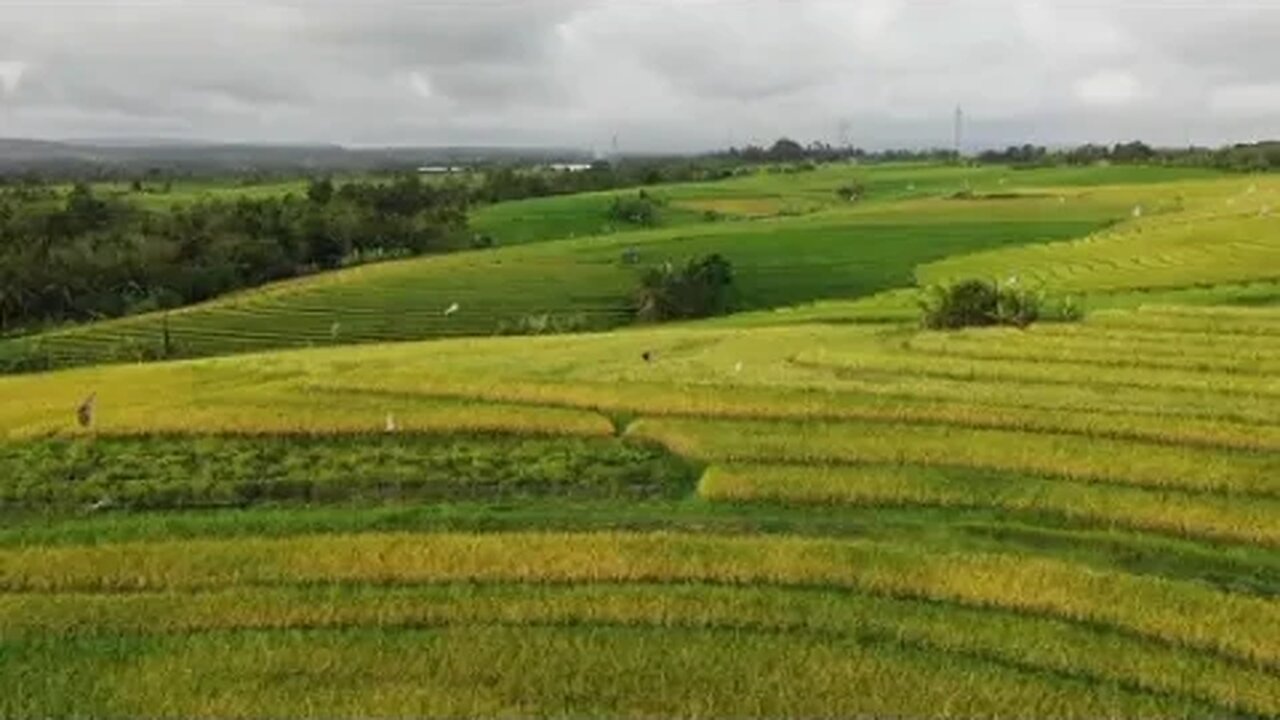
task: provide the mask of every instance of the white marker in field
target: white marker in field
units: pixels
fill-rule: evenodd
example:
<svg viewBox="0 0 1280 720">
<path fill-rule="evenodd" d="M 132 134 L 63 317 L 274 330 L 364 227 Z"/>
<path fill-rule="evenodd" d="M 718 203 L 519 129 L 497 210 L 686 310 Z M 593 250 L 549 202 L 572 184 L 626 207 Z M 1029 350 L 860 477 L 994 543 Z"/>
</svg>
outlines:
<svg viewBox="0 0 1280 720">
<path fill-rule="evenodd" d="M 739 360 L 734 367 L 734 373 L 740 373 L 743 368 L 743 363 Z"/>
<path fill-rule="evenodd" d="M 1143 213 L 1143 209 L 1141 205 L 1135 205 L 1132 211 L 1132 217 L 1137 218 L 1142 217 Z"/>
<path fill-rule="evenodd" d="M 453 302 L 449 307 L 444 310 L 443 314 L 447 317 L 452 315 L 456 313 L 460 308 L 459 302 Z"/>
<path fill-rule="evenodd" d="M 399 429 L 394 416 L 392 413 L 388 412 L 385 419 L 385 431 L 388 433 L 394 433 Z"/>
</svg>

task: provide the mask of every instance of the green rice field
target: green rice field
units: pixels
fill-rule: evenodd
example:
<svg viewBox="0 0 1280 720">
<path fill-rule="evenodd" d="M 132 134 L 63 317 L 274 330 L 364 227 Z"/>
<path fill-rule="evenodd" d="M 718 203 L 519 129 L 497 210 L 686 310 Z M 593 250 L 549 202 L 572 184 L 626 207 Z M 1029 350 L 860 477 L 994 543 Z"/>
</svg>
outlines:
<svg viewBox="0 0 1280 720">
<path fill-rule="evenodd" d="M 499 238 L 498 248 L 361 267 L 264 288 L 171 313 L 168 328 L 192 359 L 122 363 L 121 342 L 151 343 L 163 318 L 144 315 L 0 342 L 0 353 L 49 352 L 69 368 L 0 378 L 0 716 L 297 717 L 542 716 L 819 717 L 1280 717 L 1280 219 L 1264 211 L 1280 191 L 1276 178 L 1157 168 L 1034 169 L 835 165 L 804 173 L 655 188 L 671 211 L 657 229 L 600 228 L 601 196 L 574 196 L 485 207 L 472 223 Z M 720 251 L 738 270 L 739 314 L 696 322 L 633 327 L 624 305 L 637 269 L 618 260 L 631 247 L 647 262 Z M 1081 299 L 1081 322 L 922 331 L 914 307 L 922 283 L 969 277 L 1010 279 Z M 498 337 L 498 324 L 531 312 L 585 317 L 579 332 Z M 864 202 L 841 204 L 833 189 L 856 178 L 868 187 Z M 92 426 L 77 423 L 76 407 L 96 392 Z"/>
</svg>

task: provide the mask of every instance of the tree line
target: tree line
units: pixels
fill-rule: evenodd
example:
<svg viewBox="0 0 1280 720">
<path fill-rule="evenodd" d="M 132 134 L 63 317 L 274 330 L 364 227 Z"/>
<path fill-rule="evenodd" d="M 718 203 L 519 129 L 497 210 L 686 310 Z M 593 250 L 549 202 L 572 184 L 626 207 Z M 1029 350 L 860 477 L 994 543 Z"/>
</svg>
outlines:
<svg viewBox="0 0 1280 720">
<path fill-rule="evenodd" d="M 1031 144 L 1013 145 L 1000 150 L 993 149 L 982 152 L 975 158 L 979 163 L 1004 164 L 1026 167 L 1063 165 L 1082 166 L 1101 163 L 1161 165 L 1183 167 L 1201 167 L 1240 172 L 1264 172 L 1280 169 L 1280 142 L 1268 142 L 1239 144 L 1218 148 L 1191 147 L 1185 148 L 1157 148 L 1138 141 L 1110 145 L 1086 144 L 1070 148 L 1053 149 Z"/>
<path fill-rule="evenodd" d="M 0 190 L 0 333 L 35 328 L 47 324 L 95 319 L 198 302 L 232 290 L 377 257 L 405 255 L 450 249 L 465 224 L 470 195 L 456 188 L 426 184 L 411 175 L 390 183 L 351 182 L 336 188 L 330 180 L 313 181 L 306 195 L 202 201 L 161 211 L 149 211 L 118 197 L 102 196 L 83 182 L 64 193 L 29 187 Z"/>
</svg>

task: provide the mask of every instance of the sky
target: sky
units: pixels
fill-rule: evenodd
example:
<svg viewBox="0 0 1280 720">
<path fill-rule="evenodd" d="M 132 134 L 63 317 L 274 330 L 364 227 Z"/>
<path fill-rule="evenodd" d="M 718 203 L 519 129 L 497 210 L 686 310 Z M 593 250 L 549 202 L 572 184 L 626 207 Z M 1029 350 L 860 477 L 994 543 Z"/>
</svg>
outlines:
<svg viewBox="0 0 1280 720">
<path fill-rule="evenodd" d="M 1161 145 L 1218 144 L 1280 136 L 1280 0 L 677 0 L 131 0 L 0 0 L 0 137 L 199 139 L 216 141 L 404 145 L 549 145 L 610 151 L 615 141 L 620 151 L 688 151 L 767 143 L 780 136 L 873 148 L 951 146 L 955 107 L 963 107 L 966 150 L 1024 142 L 1055 145 L 1140 139 Z"/>
</svg>

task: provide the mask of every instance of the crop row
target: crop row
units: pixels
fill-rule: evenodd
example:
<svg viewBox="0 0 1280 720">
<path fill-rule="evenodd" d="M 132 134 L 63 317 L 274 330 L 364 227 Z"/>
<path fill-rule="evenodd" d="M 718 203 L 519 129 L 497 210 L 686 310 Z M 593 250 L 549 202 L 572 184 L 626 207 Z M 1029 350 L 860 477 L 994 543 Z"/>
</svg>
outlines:
<svg viewBox="0 0 1280 720">
<path fill-rule="evenodd" d="M 614 626 L 663 630 L 728 630 L 777 633 L 776 637 L 855 637 L 873 641 L 891 639 L 896 644 L 922 650 L 949 664 L 962 657 L 981 658 L 1048 674 L 1066 674 L 1105 684 L 1118 684 L 1161 695 L 1188 697 L 1213 705 L 1217 711 L 1280 714 L 1280 678 L 1218 658 L 1070 622 L 949 604 L 845 592 L 709 585 L 626 584 L 622 585 L 485 585 L 238 588 L 191 593 L 0 595 L 0 628 L 9 639 L 207 633 L 223 631 L 347 628 L 453 627 L 507 625 L 528 629 L 549 626 Z"/>
<path fill-rule="evenodd" d="M 832 422 L 825 423 L 720 421 L 677 419 L 642 419 L 628 429 L 629 436 L 660 442 L 682 455 L 709 462 L 788 463 L 895 463 L 967 468 L 1032 474 L 1145 487 L 1274 497 L 1280 496 L 1280 453 L 1244 453 L 1075 436 L 886 423 Z"/>
<path fill-rule="evenodd" d="M 1077 483 L 940 468 L 890 465 L 834 466 L 727 465 L 710 467 L 699 482 L 699 494 L 710 501 L 840 505 L 966 507 L 1050 514 L 1107 527 L 1125 527 L 1213 540 L 1280 546 L 1280 501 L 1257 498 L 1244 499 Z"/>
<path fill-rule="evenodd" d="M 831 392 L 752 386 L 687 386 L 679 388 L 664 384 L 617 384 L 490 381 L 482 384 L 473 380 L 422 376 L 403 382 L 381 378 L 353 378 L 315 384 L 312 389 L 410 398 L 417 397 L 457 398 L 500 403 L 522 403 L 661 417 L 684 416 L 731 419 L 850 420 L 958 425 L 965 427 L 1065 433 L 1239 449 L 1280 450 L 1280 427 L 1261 423 L 1274 418 L 1245 416 L 1252 406 L 1243 402 L 1235 410 L 1251 422 L 1231 418 L 1178 416 L 1168 395 L 1155 396 L 1156 406 L 1148 410 L 1136 402 L 1132 412 L 1112 411 L 1112 399 L 1076 393 L 1083 401 L 1067 407 L 1016 393 L 1000 402 L 992 385 L 989 397 L 972 398 L 979 387 L 957 387 L 953 398 L 947 396 L 945 383 L 891 383 L 885 386 L 866 385 L 863 392 Z M 1187 401 L 1185 410 L 1205 412 L 1212 408 Z M 1258 411 L 1274 414 L 1276 409 L 1258 404 Z M 1162 415 L 1160 401 L 1170 410 Z"/>
<path fill-rule="evenodd" d="M 1103 367 L 1083 362 L 1043 362 L 1038 358 L 1019 360 L 977 359 L 868 351 L 835 351 L 819 349 L 798 352 L 794 360 L 806 366 L 841 371 L 849 375 L 880 373 L 921 377 L 937 377 L 972 381 L 1086 384 L 1095 387 L 1117 387 L 1200 392 L 1226 395 L 1265 396 L 1280 399 L 1280 378 L 1273 376 L 1144 367 Z"/>
<path fill-rule="evenodd" d="M 1216 284 L 1275 278 L 1274 269 L 1280 261 L 1280 220 L 1273 216 L 1263 216 L 1256 207 L 1251 215 L 1240 214 L 1233 210 L 1224 210 L 1213 216 L 1176 215 L 1163 220 L 1143 219 L 1079 240 L 991 251 L 952 257 L 923 266 L 917 273 L 924 282 L 967 277 L 1018 277 L 1025 282 L 1043 285 L 1054 291 L 1101 291 Z"/>
<path fill-rule="evenodd" d="M 184 637 L 143 637 L 10 644 L 0 678 L 13 691 L 0 698 L 0 711 L 13 716 L 65 715 L 240 718 L 277 717 L 465 717 L 578 715 L 584 708 L 593 716 L 745 717 L 799 715 L 950 717 L 997 716 L 1013 707 L 1038 716 L 1071 718 L 1194 716 L 1213 715 L 1214 705 L 1108 685 L 1095 686 L 1068 674 L 1046 674 L 981 658 L 953 657 L 877 639 L 762 633 L 734 629 L 670 630 L 585 625 L 576 627 L 472 627 L 425 630 L 305 630 L 203 634 Z"/>
<path fill-rule="evenodd" d="M 238 585 L 339 583 L 570 582 L 703 581 L 734 584 L 822 585 L 860 589 L 876 594 L 939 600 L 981 607 L 992 606 L 1103 625 L 1273 669 L 1280 668 L 1280 604 L 1273 599 L 1218 591 L 1202 585 L 1110 571 L 1089 571 L 1074 563 L 1005 554 L 937 553 L 912 547 L 864 541 L 788 538 L 716 537 L 665 533 L 564 533 L 331 535 L 280 539 L 190 540 L 69 547 L 37 547 L 0 551 L 0 589 L 41 592 L 203 590 Z"/>
<path fill-rule="evenodd" d="M 1093 338 L 1083 335 L 1066 338 L 1046 336 L 1033 332 L 1011 332 L 989 331 L 983 333 L 921 334 L 908 341 L 911 350 L 973 359 L 1010 360 L 1093 365 L 1103 367 L 1124 367 L 1270 375 L 1280 373 L 1280 341 L 1249 351 L 1234 345 L 1224 347 L 1220 344 L 1205 350 L 1169 342 L 1146 343 L 1134 338 Z"/>
<path fill-rule="evenodd" d="M 387 435 L 331 438 L 297 437 L 174 437 L 41 440 L 0 445 L 0 506 L 55 507 L 80 504 L 114 508 L 163 508 L 208 505 L 244 505 L 264 501 L 331 502 L 357 500 L 504 498 L 544 495 L 571 497 L 648 497 L 684 494 L 692 480 L 683 464 L 655 448 L 632 445 L 613 438 L 548 438 Z"/>
</svg>

